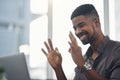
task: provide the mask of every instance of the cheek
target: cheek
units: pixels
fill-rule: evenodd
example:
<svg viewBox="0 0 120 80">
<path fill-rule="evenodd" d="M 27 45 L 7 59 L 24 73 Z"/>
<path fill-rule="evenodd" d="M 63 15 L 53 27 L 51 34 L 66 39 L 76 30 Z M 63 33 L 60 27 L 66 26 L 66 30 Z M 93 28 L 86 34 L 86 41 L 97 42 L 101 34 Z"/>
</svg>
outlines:
<svg viewBox="0 0 120 80">
<path fill-rule="evenodd" d="M 91 31 L 90 32 L 91 36 L 94 36 L 96 33 L 95 25 L 92 25 Z"/>
<path fill-rule="evenodd" d="M 94 33 L 94 28 L 92 26 L 88 26 L 86 27 L 90 27 L 85 29 L 85 30 L 90 38 Z"/>
</svg>

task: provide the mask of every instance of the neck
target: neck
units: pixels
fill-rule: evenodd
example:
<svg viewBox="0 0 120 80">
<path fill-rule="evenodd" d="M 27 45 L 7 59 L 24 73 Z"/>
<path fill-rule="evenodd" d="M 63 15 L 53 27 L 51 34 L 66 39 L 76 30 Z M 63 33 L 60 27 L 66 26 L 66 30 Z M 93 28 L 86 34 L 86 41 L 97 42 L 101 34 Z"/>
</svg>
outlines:
<svg viewBox="0 0 120 80">
<path fill-rule="evenodd" d="M 97 49 L 102 41 L 103 41 L 104 37 L 104 35 L 100 35 L 102 36 L 97 36 L 95 40 L 91 43 L 90 44 L 94 51 L 97 51 Z"/>
</svg>

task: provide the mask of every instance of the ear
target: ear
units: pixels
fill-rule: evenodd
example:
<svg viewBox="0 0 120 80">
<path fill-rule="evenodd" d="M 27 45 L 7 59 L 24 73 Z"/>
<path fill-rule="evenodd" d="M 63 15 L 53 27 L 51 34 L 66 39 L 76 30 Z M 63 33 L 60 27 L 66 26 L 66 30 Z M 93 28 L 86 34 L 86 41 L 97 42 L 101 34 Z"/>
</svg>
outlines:
<svg viewBox="0 0 120 80">
<path fill-rule="evenodd" d="M 100 27 L 100 22 L 99 18 L 100 17 L 94 19 L 94 26 L 99 27 Z"/>
</svg>

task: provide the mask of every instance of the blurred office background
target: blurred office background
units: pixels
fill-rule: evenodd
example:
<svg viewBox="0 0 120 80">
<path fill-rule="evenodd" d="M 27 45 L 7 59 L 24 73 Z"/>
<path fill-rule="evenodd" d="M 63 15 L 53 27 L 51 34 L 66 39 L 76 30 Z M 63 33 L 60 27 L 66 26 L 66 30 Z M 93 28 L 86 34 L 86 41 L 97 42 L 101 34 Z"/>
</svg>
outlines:
<svg viewBox="0 0 120 80">
<path fill-rule="evenodd" d="M 68 53 L 69 45 L 68 43 L 69 39 L 68 35 L 71 30 L 74 34 L 74 32 L 72 28 L 72 24 L 70 18 L 70 16 L 73 10 L 78 6 L 85 3 L 93 3 L 96 8 L 100 16 L 101 23 L 102 29 L 105 35 L 109 35 L 111 39 L 120 41 L 120 30 L 119 32 L 120 26 L 119 22 L 120 20 L 120 0 L 0 0 L 0 56 L 8 55 L 13 54 L 17 54 L 23 52 L 25 53 L 27 62 L 28 63 L 28 67 L 30 74 L 31 79 L 45 80 L 46 79 L 56 79 L 54 72 L 49 65 L 45 56 L 41 51 L 41 48 L 45 48 L 45 47 L 43 43 L 45 40 L 46 42 L 48 37 L 52 39 L 54 46 L 54 47 L 58 47 L 61 54 L 63 58 L 63 62 L 62 65 L 65 73 L 68 79 L 73 79 L 74 75 L 74 69 L 76 66 L 72 60 L 71 55 Z M 83 50 L 83 55 L 89 45 L 84 46 L 80 43 L 79 39 L 78 41 Z"/>
</svg>

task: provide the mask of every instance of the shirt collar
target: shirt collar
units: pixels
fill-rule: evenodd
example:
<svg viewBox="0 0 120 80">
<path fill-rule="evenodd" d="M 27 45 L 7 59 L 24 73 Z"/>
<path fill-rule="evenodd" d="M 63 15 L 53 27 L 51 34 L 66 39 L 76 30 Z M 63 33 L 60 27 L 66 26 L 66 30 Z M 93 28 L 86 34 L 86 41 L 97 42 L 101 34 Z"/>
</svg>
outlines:
<svg viewBox="0 0 120 80">
<path fill-rule="evenodd" d="M 108 36 L 106 36 L 97 49 L 97 50 L 99 53 L 103 53 L 105 48 L 107 44 L 110 40 Z"/>
<path fill-rule="evenodd" d="M 105 36 L 104 40 L 102 41 L 97 49 L 97 50 L 99 54 L 103 53 L 106 46 L 109 41 L 110 40 L 108 36 Z M 90 46 L 87 51 L 86 54 L 87 57 L 90 57 L 92 55 L 93 51 L 91 46 Z"/>
</svg>

